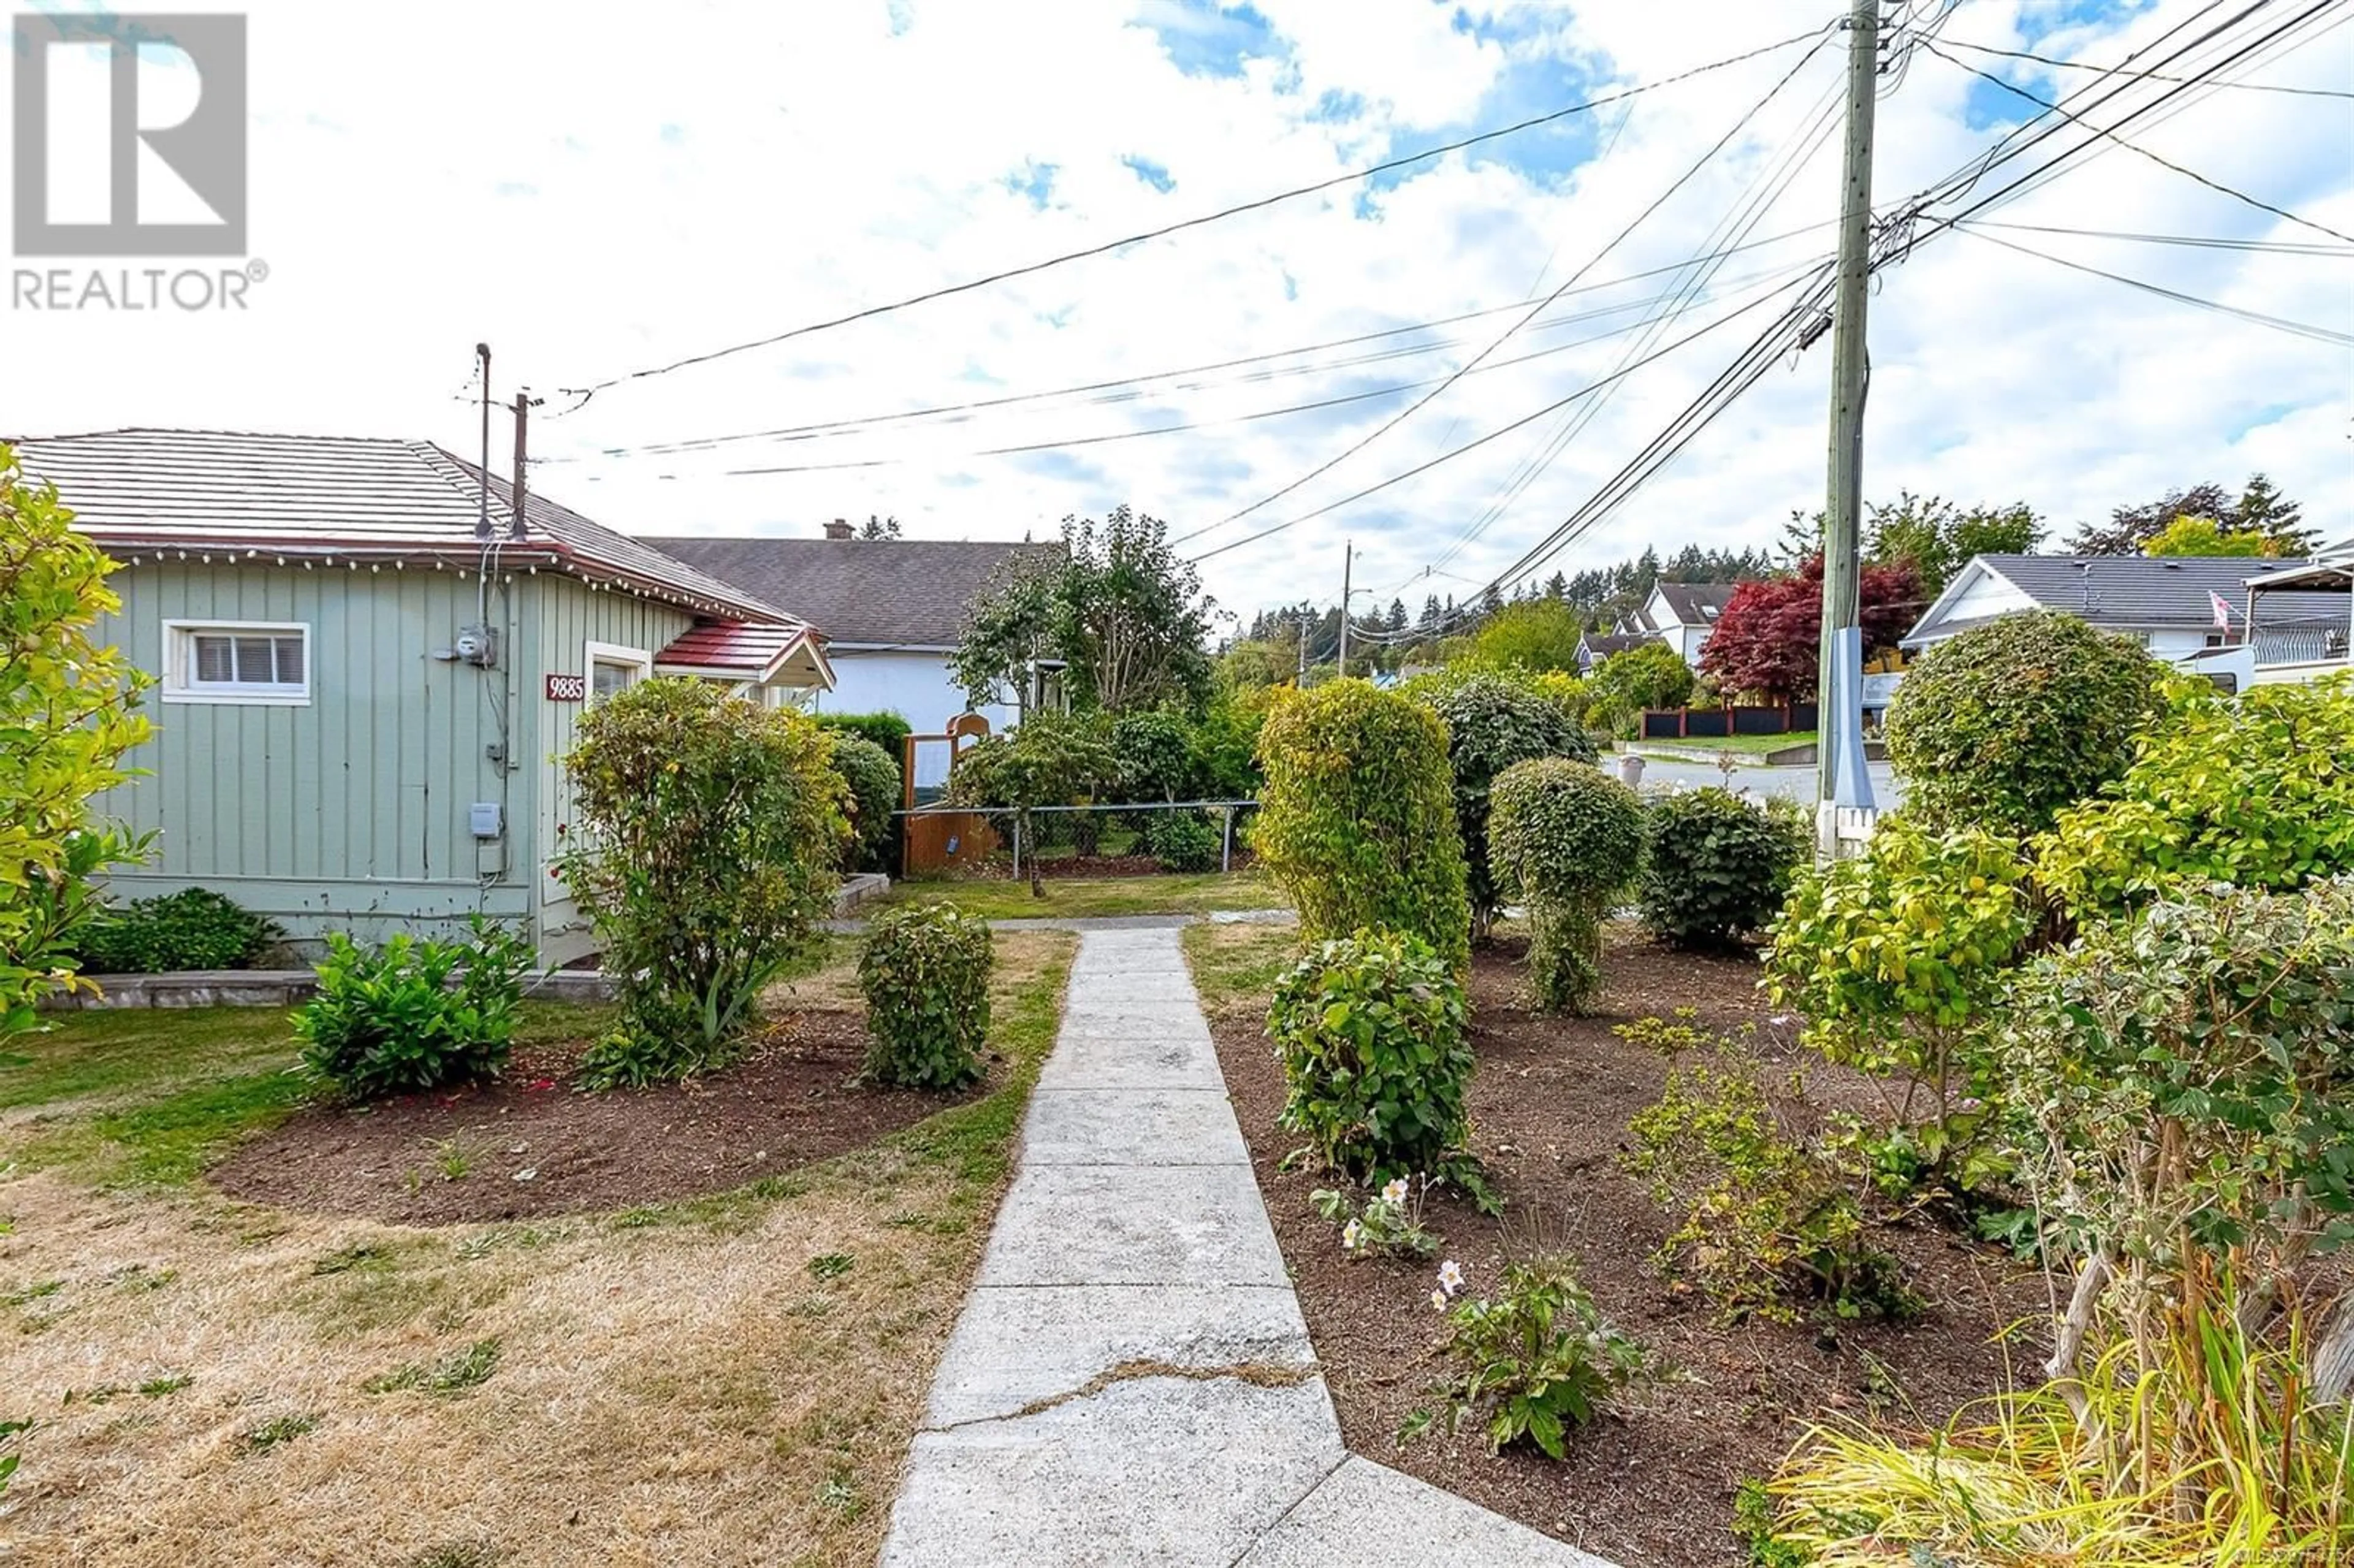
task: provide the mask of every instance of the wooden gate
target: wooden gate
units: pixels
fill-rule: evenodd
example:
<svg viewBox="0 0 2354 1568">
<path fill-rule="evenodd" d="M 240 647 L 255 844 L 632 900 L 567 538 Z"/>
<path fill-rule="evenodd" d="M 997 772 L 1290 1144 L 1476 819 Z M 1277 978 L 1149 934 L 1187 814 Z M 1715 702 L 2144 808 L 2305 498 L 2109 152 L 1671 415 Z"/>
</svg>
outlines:
<svg viewBox="0 0 2354 1568">
<path fill-rule="evenodd" d="M 947 744 L 950 750 L 950 774 L 964 747 L 990 734 L 988 720 L 981 715 L 967 713 L 950 720 L 944 734 L 908 736 L 903 744 L 903 829 L 902 876 L 909 876 L 982 864 L 995 851 L 1000 840 L 981 814 L 942 809 L 917 810 L 916 756 L 919 744 Z"/>
</svg>

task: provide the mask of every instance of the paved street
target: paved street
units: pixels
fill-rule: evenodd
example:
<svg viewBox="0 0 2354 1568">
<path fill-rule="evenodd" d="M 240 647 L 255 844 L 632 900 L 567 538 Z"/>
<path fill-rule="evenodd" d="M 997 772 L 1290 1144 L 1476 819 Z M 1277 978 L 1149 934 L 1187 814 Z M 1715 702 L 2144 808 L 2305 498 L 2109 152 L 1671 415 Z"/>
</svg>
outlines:
<svg viewBox="0 0 2354 1568">
<path fill-rule="evenodd" d="M 1730 783 L 1736 789 L 1744 789 L 1759 794 L 1811 802 L 1815 799 L 1816 775 L 1812 766 L 1776 768 L 1747 763 L 1734 770 Z M 1667 760 L 1647 756 L 1644 760 L 1643 782 L 1681 782 L 1696 787 L 1723 784 L 1726 779 L 1711 759 Z M 1883 761 L 1868 764 L 1876 803 L 1882 810 L 1902 803 L 1902 786 L 1890 765 Z M 1615 772 L 1617 757 L 1606 757 L 1603 765 Z"/>
</svg>

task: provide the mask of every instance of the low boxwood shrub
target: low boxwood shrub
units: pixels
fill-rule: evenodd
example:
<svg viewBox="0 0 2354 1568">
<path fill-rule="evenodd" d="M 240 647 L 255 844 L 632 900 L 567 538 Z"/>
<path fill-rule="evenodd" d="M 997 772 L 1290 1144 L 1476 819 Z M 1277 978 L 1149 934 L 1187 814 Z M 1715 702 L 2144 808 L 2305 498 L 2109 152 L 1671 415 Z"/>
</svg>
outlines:
<svg viewBox="0 0 2354 1568">
<path fill-rule="evenodd" d="M 1454 803 L 1464 850 L 1474 938 L 1485 939 L 1507 889 L 1498 888 L 1489 853 L 1489 820 L 1493 782 L 1507 768 L 1525 759 L 1557 757 L 1594 762 L 1598 755 L 1594 741 L 1560 705 L 1539 694 L 1531 685 L 1494 673 L 1477 673 L 1460 681 L 1432 683 L 1417 695 L 1447 726 Z"/>
<path fill-rule="evenodd" d="M 954 1089 L 979 1078 L 983 1073 L 981 1053 L 991 1018 L 989 987 L 993 950 L 989 923 L 944 902 L 891 908 L 873 920 L 858 970 L 872 1042 L 864 1071 L 873 1081 L 901 1086 Z"/>
<path fill-rule="evenodd" d="M 1260 758 L 1266 778 L 1262 808 L 1250 826 L 1251 843 L 1298 911 L 1304 941 L 1343 940 L 1363 928 L 1408 932 L 1421 938 L 1459 972 L 1468 967 L 1470 921 L 1464 856 L 1456 821 L 1445 725 L 1417 702 L 1357 680 L 1340 680 L 1289 697 L 1276 708 L 1260 734 Z"/>
<path fill-rule="evenodd" d="M 1547 1011 L 1582 1012 L 1600 991 L 1601 923 L 1638 874 L 1642 849 L 1642 813 L 1635 794 L 1585 762 L 1556 758 L 1521 762 L 1498 778 L 1489 827 L 1496 879 L 1520 888 L 1529 909 L 1532 936 L 1529 957 L 1531 982 L 1538 1006 Z"/>
<path fill-rule="evenodd" d="M 1971 827 L 2016 836 L 2049 829 L 2061 809 L 2091 798 L 2125 773 L 2155 709 L 2163 666 L 2140 647 L 2062 611 L 2041 610 L 1999 617 L 1928 649 L 1906 673 L 1885 717 L 1889 758 L 1907 781 L 1906 814 L 1939 831 Z"/>
<path fill-rule="evenodd" d="M 1322 1164 L 1370 1181 L 1448 1172 L 1462 1165 L 1469 1122 L 1464 1096 L 1475 1062 L 1465 1038 L 1465 991 L 1448 962 L 1417 935 L 1391 931 L 1367 931 L 1319 945 L 1278 983 L 1267 1026 L 1289 1090 L 1279 1125 L 1307 1138 Z"/>
<path fill-rule="evenodd" d="M 248 968 L 285 936 L 281 927 L 206 888 L 188 888 L 176 893 L 132 902 L 100 914 L 79 938 L 78 949 L 83 970 L 93 973 L 153 973 Z"/>
<path fill-rule="evenodd" d="M 533 948 L 521 936 L 477 915 L 468 942 L 441 942 L 398 934 L 379 948 L 361 948 L 342 932 L 328 935 L 329 956 L 316 966 L 319 993 L 295 1015 L 295 1028 L 306 1066 L 355 1100 L 495 1077 L 504 1066 L 510 1047 L 524 974 L 533 962 Z"/>
<path fill-rule="evenodd" d="M 1805 823 L 1791 810 L 1748 800 L 1721 788 L 1669 791 L 1652 800 L 1644 812 L 1644 863 L 1638 888 L 1642 922 L 1654 936 L 1675 948 L 1701 950 L 1726 950 L 1767 927 L 1777 914 L 1809 845 Z"/>
<path fill-rule="evenodd" d="M 828 733 L 832 768 L 849 788 L 849 820 L 854 837 L 845 855 L 846 869 L 876 869 L 885 864 L 885 853 L 894 837 L 895 812 L 900 809 L 903 795 L 900 766 L 881 747 L 859 734 L 844 729 Z"/>
<path fill-rule="evenodd" d="M 1200 873 L 1216 870 L 1221 862 L 1224 841 L 1220 822 L 1200 810 L 1164 810 L 1148 813 L 1144 832 L 1145 846 L 1162 870 L 1172 873 Z"/>
</svg>

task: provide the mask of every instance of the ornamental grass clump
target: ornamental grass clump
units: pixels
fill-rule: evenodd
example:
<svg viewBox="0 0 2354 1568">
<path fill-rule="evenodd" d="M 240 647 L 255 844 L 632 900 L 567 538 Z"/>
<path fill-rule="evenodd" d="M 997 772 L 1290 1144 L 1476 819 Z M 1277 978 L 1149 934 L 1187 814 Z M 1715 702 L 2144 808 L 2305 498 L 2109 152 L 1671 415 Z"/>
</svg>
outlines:
<svg viewBox="0 0 2354 1568">
<path fill-rule="evenodd" d="M 1319 946 L 1278 981 L 1267 1025 L 1289 1090 L 1279 1125 L 1306 1138 L 1320 1163 L 1367 1182 L 1380 1182 L 1421 1172 L 1451 1174 L 1468 1165 L 1465 1093 L 1475 1062 L 1465 1038 L 1465 990 L 1447 963 L 1420 938 L 1405 932 L 1367 932 Z"/>
<path fill-rule="evenodd" d="M 810 945 L 839 885 L 838 868 L 850 834 L 847 787 L 834 769 L 831 738 L 804 715 L 725 694 L 706 681 L 664 678 L 644 681 L 595 705 L 581 722 L 579 744 L 565 761 L 576 801 L 575 848 L 560 861 L 560 874 L 593 925 L 617 991 L 622 1021 L 583 1058 L 584 1081 L 595 1088 L 675 1080 L 724 1065 L 757 1019 L 759 993 Z"/>
<path fill-rule="evenodd" d="M 1411 933 L 1460 974 L 1469 963 L 1470 918 L 1463 850 L 1457 830 L 1446 726 L 1435 715 L 1413 701 L 1355 679 L 1332 682 L 1282 701 L 1261 730 L 1258 754 L 1266 777 L 1262 808 L 1250 826 L 1251 844 L 1298 911 L 1303 938 L 1310 943 L 1346 939 L 1366 929 Z"/>
<path fill-rule="evenodd" d="M 1549 758 L 1516 764 L 1496 781 L 1489 829 L 1496 880 L 1520 888 L 1529 909 L 1532 935 L 1529 955 L 1531 985 L 1539 1007 L 1549 1012 L 1585 1012 L 1600 991 L 1601 924 L 1634 880 L 1641 862 L 1641 809 L 1633 792 L 1582 761 Z"/>
<path fill-rule="evenodd" d="M 858 969 L 872 1041 L 864 1072 L 871 1081 L 900 1086 L 953 1090 L 982 1076 L 981 1049 L 991 1021 L 989 985 L 994 950 L 989 923 L 943 902 L 889 909 L 873 920 Z"/>
</svg>

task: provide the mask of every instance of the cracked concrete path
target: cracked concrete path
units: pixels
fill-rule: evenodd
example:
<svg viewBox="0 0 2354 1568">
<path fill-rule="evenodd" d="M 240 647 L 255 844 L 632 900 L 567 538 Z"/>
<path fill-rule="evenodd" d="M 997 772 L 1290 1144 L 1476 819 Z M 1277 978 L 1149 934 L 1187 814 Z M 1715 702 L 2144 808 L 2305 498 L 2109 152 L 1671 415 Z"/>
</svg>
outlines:
<svg viewBox="0 0 2354 1568">
<path fill-rule="evenodd" d="M 1174 928 L 1089 928 L 1075 962 L 1056 1048 L 1044 1067 L 1025 1120 L 1020 1165 L 934 1383 L 880 1559 L 884 1568 L 1610 1568 L 1606 1563 L 1421 1481 L 1347 1452 L 1238 1129 Z"/>
</svg>

